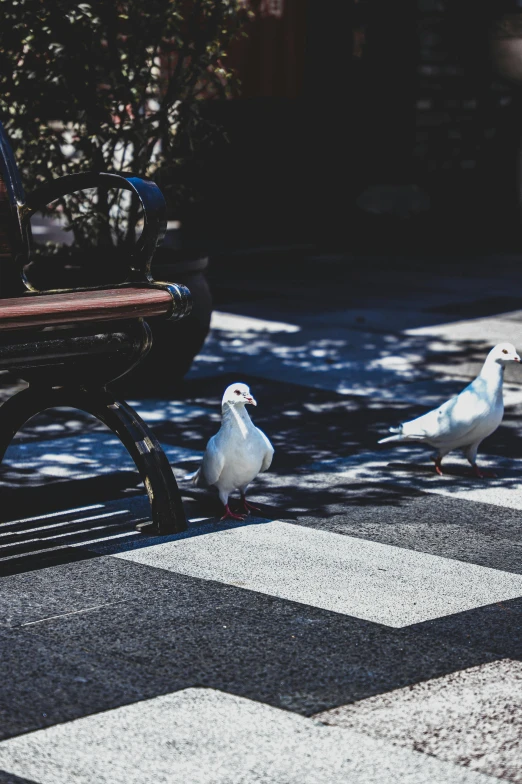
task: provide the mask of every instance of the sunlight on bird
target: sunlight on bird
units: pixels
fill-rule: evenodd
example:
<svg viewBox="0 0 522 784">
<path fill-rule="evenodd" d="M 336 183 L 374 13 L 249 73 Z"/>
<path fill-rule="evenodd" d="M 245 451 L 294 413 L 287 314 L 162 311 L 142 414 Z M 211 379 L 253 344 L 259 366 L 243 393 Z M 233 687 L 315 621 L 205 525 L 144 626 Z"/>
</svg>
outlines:
<svg viewBox="0 0 522 784">
<path fill-rule="evenodd" d="M 267 436 L 255 426 L 245 408 L 246 405 L 257 405 L 247 385 L 242 383 L 235 383 L 226 388 L 222 401 L 222 423 L 219 432 L 209 440 L 201 466 L 192 478 L 193 483 L 198 487 L 214 486 L 218 489 L 219 497 L 225 508 L 225 513 L 221 520 L 230 519 L 243 520 L 244 516 L 232 512 L 229 506 L 229 496 L 236 490 L 240 491 L 244 514 L 257 509 L 246 501 L 247 488 L 260 472 L 267 471 L 271 464 L 274 450 Z"/>
</svg>

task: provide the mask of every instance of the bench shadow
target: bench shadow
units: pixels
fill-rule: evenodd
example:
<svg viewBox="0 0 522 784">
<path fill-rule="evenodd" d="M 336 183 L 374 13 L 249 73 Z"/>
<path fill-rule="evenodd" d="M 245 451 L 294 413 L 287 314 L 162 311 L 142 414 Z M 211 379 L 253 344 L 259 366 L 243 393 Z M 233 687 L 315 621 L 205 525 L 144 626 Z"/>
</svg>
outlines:
<svg viewBox="0 0 522 784">
<path fill-rule="evenodd" d="M 273 521 L 273 518 L 267 518 L 251 515 L 241 522 L 232 520 L 221 521 L 219 517 L 208 518 L 203 520 L 188 521 L 188 529 L 184 532 L 166 536 L 157 536 L 147 537 L 138 533 L 134 536 L 129 536 L 120 541 L 109 541 L 84 545 L 86 549 L 99 555 L 108 555 L 136 550 L 158 545 L 212 534 L 217 532 L 267 524 Z"/>
<path fill-rule="evenodd" d="M 244 522 L 220 521 L 221 509 L 218 499 L 211 494 L 202 492 L 186 493 L 181 487 L 188 528 L 185 533 L 166 536 L 146 536 L 136 531 L 136 524 L 150 521 L 150 505 L 137 473 L 126 472 L 121 474 L 64 482 L 51 486 L 46 485 L 28 488 L 21 494 L 19 489 L 9 488 L 4 500 L 8 499 L 0 524 L 0 575 L 5 576 L 98 557 L 102 555 L 153 546 L 165 542 L 243 526 L 268 522 L 268 518 L 250 515 Z M 13 519 L 12 512 L 15 508 L 18 515 Z M 23 495 L 23 502 L 15 503 Z"/>
</svg>

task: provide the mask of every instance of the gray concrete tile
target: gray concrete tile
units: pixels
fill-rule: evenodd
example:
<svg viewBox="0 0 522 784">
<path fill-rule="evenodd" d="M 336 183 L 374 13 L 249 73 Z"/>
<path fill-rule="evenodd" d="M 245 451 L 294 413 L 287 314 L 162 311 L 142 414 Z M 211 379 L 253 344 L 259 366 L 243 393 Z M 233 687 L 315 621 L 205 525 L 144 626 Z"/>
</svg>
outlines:
<svg viewBox="0 0 522 784">
<path fill-rule="evenodd" d="M 325 475 L 323 481 L 316 475 L 303 473 L 293 477 L 294 482 L 299 481 L 300 494 L 293 505 L 288 498 L 288 507 L 285 511 L 285 490 L 277 486 L 277 478 L 265 477 L 255 499 L 266 504 L 279 505 L 284 519 L 330 531 L 481 565 L 496 569 L 522 574 L 522 551 L 520 545 L 520 513 L 516 510 L 478 502 L 473 503 L 452 496 L 416 491 L 412 488 L 412 482 L 376 483 L 351 481 L 329 474 Z"/>
<path fill-rule="evenodd" d="M 33 441 L 16 441 L 8 448 L 3 464 L 2 481 L 11 485 L 32 485 L 61 480 L 76 479 L 86 479 L 128 471 L 135 472 L 136 466 L 116 436 L 106 432 L 90 432 L 71 437 Z M 164 449 L 170 462 L 174 464 L 201 456 L 198 452 L 185 448 L 166 444 Z"/>
<path fill-rule="evenodd" d="M 37 710 L 38 703 L 54 723 L 133 701 L 137 690 L 143 698 L 194 685 L 206 685 L 306 714 L 499 658 L 487 645 L 494 638 L 500 647 L 510 641 L 509 628 L 516 620 L 507 602 L 507 610 L 493 604 L 485 618 L 481 609 L 399 630 L 235 587 L 189 577 L 112 558 L 121 568 L 107 570 L 106 589 L 121 582 L 120 592 L 127 590 L 128 600 L 87 607 L 88 612 L 65 612 L 37 618 L 39 622 L 10 629 L 0 628 L 4 665 L 11 677 L 3 684 L 4 733 L 44 722 Z M 57 598 L 68 593 L 62 567 L 50 567 L 46 591 Z M 74 584 L 89 591 L 89 575 L 103 582 L 103 572 L 93 560 L 81 564 L 81 579 Z M 470 640 L 469 633 L 479 622 L 484 637 Z M 74 682 L 76 676 L 89 678 L 89 687 Z M 56 585 L 51 579 L 57 570 Z"/>
<path fill-rule="evenodd" d="M 325 474 L 333 470 L 341 480 L 378 483 L 382 486 L 403 484 L 415 489 L 472 502 L 494 505 L 503 509 L 522 509 L 522 460 L 478 453 L 478 462 L 484 469 L 493 470 L 498 476 L 481 480 L 471 476 L 470 464 L 457 452 L 448 455 L 443 462 L 443 477 L 438 476 L 430 464 L 433 450 L 409 445 L 398 446 L 394 449 L 387 446 L 379 450 L 361 453 L 348 457 L 312 463 L 308 469 Z"/>
<path fill-rule="evenodd" d="M 118 558 L 203 579 L 216 581 L 398 628 L 500 601 L 522 597 L 522 576 L 358 538 L 276 521 L 239 525 L 229 529 L 216 531 L 199 529 L 190 536 L 182 535 L 174 540 L 153 546 L 113 553 Z"/>
<path fill-rule="evenodd" d="M 136 531 L 136 523 L 150 521 L 150 506 L 146 496 L 136 494 L 132 488 L 130 493 L 121 492 L 122 500 L 106 501 L 41 513 L 0 523 L 0 574 L 5 575 L 33 571 L 37 574 L 51 563 L 63 563 L 91 558 L 92 554 L 74 548 L 92 541 L 118 540 L 139 537 Z M 67 500 L 67 494 L 60 493 L 59 503 L 63 505 Z M 34 494 L 41 488 L 32 488 Z M 37 577 L 27 578 L 37 582 Z"/>
<path fill-rule="evenodd" d="M 412 784 L 486 784 L 490 778 L 349 730 L 327 727 L 311 720 L 239 697 L 206 689 L 189 689 L 0 742 L 0 765 L 22 776 L 31 776 L 45 784 L 92 784 L 132 784 L 190 782 L 194 784 L 240 784 L 248 782 L 287 784 L 335 784 L 349 780 L 358 784 L 408 782 Z"/>
<path fill-rule="evenodd" d="M 319 714 L 315 717 L 329 725 L 343 727 L 391 741 L 397 745 L 423 752 L 518 784 L 522 781 L 522 662 L 505 659 L 430 680 Z"/>
<path fill-rule="evenodd" d="M 0 784 L 39 784 L 39 783 L 29 779 L 20 777 L 6 771 L 0 770 Z"/>
<path fill-rule="evenodd" d="M 89 649 L 79 637 L 69 637 L 64 644 L 34 633 L 30 634 L 26 629 L 0 630 L 0 645 L 2 652 L 2 661 L 5 672 L 0 697 L 0 737 L 8 737 L 111 708 L 115 706 L 143 699 L 157 693 L 157 683 L 152 688 L 136 666 L 127 666 L 114 656 L 105 656 L 101 642 Z"/>
<path fill-rule="evenodd" d="M 50 568 L 34 570 L 5 577 L 1 580 L 0 606 L 0 626 L 11 628 L 37 625 L 48 620 L 107 607 L 117 608 L 120 603 L 142 598 L 154 590 L 152 585 L 139 579 L 144 572 L 138 568 L 130 568 L 118 560 L 106 557 L 97 557 L 81 562 L 73 562 L 56 565 Z"/>
</svg>

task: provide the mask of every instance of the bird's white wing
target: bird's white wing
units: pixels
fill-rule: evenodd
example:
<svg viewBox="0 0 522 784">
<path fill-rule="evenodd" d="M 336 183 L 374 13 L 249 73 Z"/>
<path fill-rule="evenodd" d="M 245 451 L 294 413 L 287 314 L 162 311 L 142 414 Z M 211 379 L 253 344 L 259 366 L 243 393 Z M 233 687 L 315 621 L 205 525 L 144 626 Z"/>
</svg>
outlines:
<svg viewBox="0 0 522 784">
<path fill-rule="evenodd" d="M 489 399 L 485 385 L 483 389 L 482 379 L 476 379 L 459 394 L 442 405 L 422 416 L 403 424 L 401 431 L 402 435 L 413 440 L 444 441 L 452 442 L 460 440 L 473 431 L 479 422 L 488 418 L 493 409 L 493 401 Z"/>
<path fill-rule="evenodd" d="M 270 441 L 266 435 L 258 427 L 257 430 L 261 435 L 265 444 L 266 449 L 261 467 L 260 472 L 264 472 L 269 469 L 273 459 L 274 449 Z"/>
<path fill-rule="evenodd" d="M 223 452 L 219 447 L 219 443 L 215 435 L 208 442 L 202 461 L 201 470 L 208 484 L 213 485 L 218 481 L 225 464 L 225 456 Z"/>
</svg>

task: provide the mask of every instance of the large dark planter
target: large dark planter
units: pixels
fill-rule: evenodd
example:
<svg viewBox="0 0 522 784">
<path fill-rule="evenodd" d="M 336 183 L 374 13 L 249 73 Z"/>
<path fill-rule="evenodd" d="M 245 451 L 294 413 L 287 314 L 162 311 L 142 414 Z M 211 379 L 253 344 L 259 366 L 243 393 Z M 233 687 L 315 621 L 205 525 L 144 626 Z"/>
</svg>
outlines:
<svg viewBox="0 0 522 784">
<path fill-rule="evenodd" d="M 522 13 L 519 9 L 519 13 L 507 13 L 496 19 L 492 27 L 490 43 L 491 58 L 493 67 L 497 74 L 516 86 L 522 86 Z"/>
<path fill-rule="evenodd" d="M 126 396 L 133 395 L 149 397 L 168 395 L 173 392 L 189 369 L 195 356 L 199 353 L 209 331 L 212 308 L 212 298 L 206 275 L 208 264 L 208 257 L 195 255 L 192 259 L 182 252 L 166 248 L 160 248 L 154 257 L 152 271 L 155 280 L 182 283 L 188 287 L 192 295 L 193 305 L 190 315 L 180 321 L 169 322 L 162 319 L 148 319 L 153 335 L 153 344 L 149 353 L 137 368 L 121 379 L 118 383 Z"/>
</svg>

